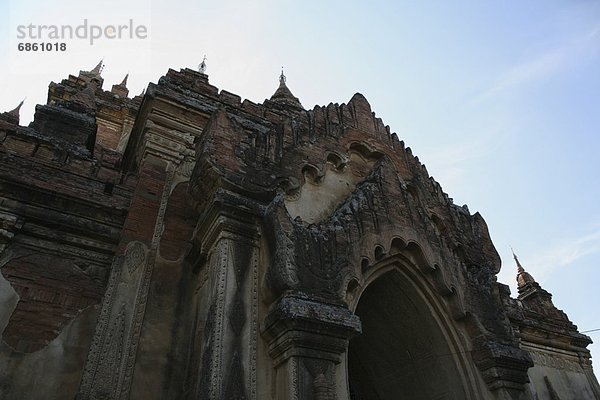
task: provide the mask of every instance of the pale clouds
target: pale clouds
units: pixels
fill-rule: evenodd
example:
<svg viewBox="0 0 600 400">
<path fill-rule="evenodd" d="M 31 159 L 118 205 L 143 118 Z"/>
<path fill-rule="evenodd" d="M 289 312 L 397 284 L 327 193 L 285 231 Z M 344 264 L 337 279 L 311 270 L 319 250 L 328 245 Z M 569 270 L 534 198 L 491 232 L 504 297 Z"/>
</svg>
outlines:
<svg viewBox="0 0 600 400">
<path fill-rule="evenodd" d="M 495 126 L 488 125 L 480 130 L 470 133 L 455 134 L 449 133 L 450 136 L 466 138 L 461 141 L 454 142 L 450 145 L 436 145 L 430 152 L 423 152 L 423 158 L 426 162 L 429 173 L 450 193 L 463 193 L 461 186 L 470 172 L 477 171 L 481 162 L 495 153 L 507 140 L 511 130 L 507 122 L 503 121 Z"/>
<path fill-rule="evenodd" d="M 535 81 L 548 78 L 569 68 L 587 62 L 600 54 L 600 23 L 595 26 L 567 40 L 563 44 L 557 45 L 551 49 L 534 55 L 530 58 L 518 63 L 500 75 L 490 87 L 477 97 L 476 102 L 481 101 L 505 91 L 518 89 L 522 86 Z"/>
<path fill-rule="evenodd" d="M 559 50 L 540 55 L 515 66 L 498 79 L 496 83 L 489 89 L 488 96 L 511 87 L 519 85 L 531 80 L 547 76 L 559 70 L 565 63 L 568 51 L 565 49 L 559 49 Z"/>
<path fill-rule="evenodd" d="M 582 236 L 563 241 L 531 258 L 525 268 L 533 273 L 534 277 L 541 278 L 551 273 L 558 268 L 571 266 L 584 257 L 600 252 L 600 228 L 595 231 Z"/>
<path fill-rule="evenodd" d="M 483 141 L 460 142 L 451 146 L 445 146 L 436 148 L 428 154 L 424 154 L 423 160 L 432 160 L 427 163 L 430 174 L 434 175 L 437 181 L 450 188 L 455 188 L 462 182 L 472 160 L 479 156 L 485 151 Z"/>
</svg>

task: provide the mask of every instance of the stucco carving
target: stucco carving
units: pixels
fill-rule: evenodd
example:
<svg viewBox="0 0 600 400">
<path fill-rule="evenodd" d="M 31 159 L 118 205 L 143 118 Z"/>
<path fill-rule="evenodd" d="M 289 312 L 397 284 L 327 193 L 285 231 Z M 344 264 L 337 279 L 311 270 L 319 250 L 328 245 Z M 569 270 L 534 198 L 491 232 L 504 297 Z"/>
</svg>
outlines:
<svg viewBox="0 0 600 400">
<path fill-rule="evenodd" d="M 528 273 L 520 272 L 518 300 L 495 279 L 501 263 L 482 216 L 454 203 L 410 149 L 373 113 L 367 100 L 357 92 L 349 102 L 306 110 L 282 80 L 274 96 L 259 105 L 212 86 L 206 74 L 190 70 L 170 71 L 140 97 L 129 99 L 124 83 L 104 92 L 99 67 L 50 86 L 50 105 L 38 107 L 33 125 L 21 128 L 13 114 L 0 114 L 0 176 L 9 189 L 0 211 L 0 264 L 15 255 L 17 240 L 21 249 L 69 259 L 105 293 L 79 387 L 78 398 L 154 398 L 341 399 L 349 396 L 345 378 L 356 359 L 346 359 L 347 350 L 369 336 L 367 330 L 386 322 L 390 336 L 403 337 L 392 358 L 380 353 L 406 381 L 412 372 L 431 384 L 426 396 L 476 399 L 531 398 L 528 370 L 532 364 L 586 378 L 589 393 L 598 393 L 586 348 L 589 342 Z M 380 296 L 393 302 L 366 302 L 366 315 L 360 301 L 376 281 L 400 278 L 402 282 Z M 406 318 L 385 320 L 368 318 L 368 307 L 393 307 Z M 409 335 L 400 322 L 422 327 L 426 333 Z M 457 369 L 453 387 L 441 370 Z M 578 355 L 579 363 L 561 355 L 560 348 Z M 53 205 L 44 206 L 49 189 L 56 193 Z M 52 292 L 51 278 L 38 293 Z M 528 353 L 530 349 L 549 348 L 548 354 Z M 561 387 L 551 382 L 562 398 Z"/>
</svg>

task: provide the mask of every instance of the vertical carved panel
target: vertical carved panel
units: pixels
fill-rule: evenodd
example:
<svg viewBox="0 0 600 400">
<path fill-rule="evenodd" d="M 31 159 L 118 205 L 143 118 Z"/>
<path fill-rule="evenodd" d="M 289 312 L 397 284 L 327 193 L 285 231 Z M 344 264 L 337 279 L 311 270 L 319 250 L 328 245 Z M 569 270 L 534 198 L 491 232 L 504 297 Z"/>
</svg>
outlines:
<svg viewBox="0 0 600 400">
<path fill-rule="evenodd" d="M 139 242 L 131 242 L 128 246 L 125 253 L 125 264 L 130 275 L 134 274 L 141 265 L 142 265 L 146 255 L 145 246 Z"/>
<path fill-rule="evenodd" d="M 190 331 L 191 333 L 187 341 L 187 354 L 186 371 L 182 391 L 182 398 L 186 399 L 191 398 L 197 399 L 197 384 L 201 376 L 198 372 L 202 369 L 201 354 L 202 349 L 207 347 L 204 342 L 207 317 L 211 309 L 209 306 L 202 301 L 204 293 L 207 289 L 208 272 L 205 264 L 198 272 L 196 284 L 191 301 L 193 312 L 193 324 Z"/>
<path fill-rule="evenodd" d="M 229 244 L 227 240 L 219 240 L 210 254 L 208 266 L 209 270 L 209 287 L 214 288 L 210 296 L 210 306 L 206 318 L 204 329 L 203 341 L 200 370 L 200 376 L 198 390 L 199 399 L 211 399 L 222 398 L 220 396 L 223 378 L 221 373 L 222 369 L 223 336 L 224 318 L 225 293 L 227 273 L 227 267 Z"/>
<path fill-rule="evenodd" d="M 102 388 L 108 384 L 115 388 L 113 399 L 128 399 L 135 361 L 153 268 L 156 258 L 160 235 L 163 229 L 163 221 L 169 195 L 175 172 L 173 165 L 167 163 L 165 179 L 162 192 L 158 198 L 158 208 L 154 224 L 150 248 L 141 242 L 133 241 L 128 243 L 123 257 L 117 257 L 112 267 L 108 287 L 103 300 L 103 304 L 79 389 L 78 399 L 88 399 L 106 392 Z M 110 336 L 110 327 L 119 319 L 121 314 L 114 311 L 115 304 L 125 304 L 124 322 L 122 351 L 110 353 L 106 347 L 111 341 L 106 339 Z M 135 233 L 131 225 L 128 229 Z"/>
<path fill-rule="evenodd" d="M 250 290 L 251 295 L 250 300 L 250 335 L 248 335 L 249 339 L 249 351 L 247 364 L 249 369 L 247 386 L 249 391 L 249 395 L 250 399 L 255 400 L 257 397 L 256 389 L 257 371 L 257 336 L 259 331 L 258 324 L 258 274 L 259 248 L 253 246 L 252 250 L 252 254 Z"/>
<path fill-rule="evenodd" d="M 288 387 L 288 397 L 292 400 L 299 400 L 299 386 L 298 369 L 299 359 L 296 357 L 291 357 L 287 362 L 288 368 L 283 370 L 283 384 L 282 386 L 280 382 L 280 386 Z M 281 394 L 278 395 L 281 396 Z"/>
<path fill-rule="evenodd" d="M 211 381 L 211 399 L 215 398 L 220 398 L 223 377 L 221 373 L 223 366 L 222 360 L 223 356 L 224 329 L 226 284 L 228 268 L 227 269 L 229 250 L 229 240 L 220 240 L 217 246 L 218 252 L 217 262 L 215 266 L 215 274 L 217 278 L 216 306 L 215 331 L 215 352 L 213 356 L 213 361 L 211 371 L 213 378 Z"/>
<path fill-rule="evenodd" d="M 126 317 L 126 309 L 124 301 L 120 307 L 120 311 L 111 326 L 104 340 L 103 347 L 105 355 L 99 362 L 98 374 L 96 377 L 96 384 L 92 388 L 90 399 L 95 400 L 97 399 L 118 398 L 117 388 L 114 384 L 118 379 L 118 374 L 121 368 L 122 356 L 124 344 Z"/>
<path fill-rule="evenodd" d="M 141 330 L 144 317 L 152 274 L 156 260 L 161 235 L 163 231 L 165 214 L 173 180 L 175 175 L 175 169 L 172 163 L 168 163 L 166 169 L 166 176 L 155 225 L 154 232 L 147 261 L 144 265 L 144 270 L 142 273 L 142 278 L 136 294 L 132 319 L 132 327 L 126 345 L 128 347 L 123 371 L 121 372 L 119 381 L 120 395 L 118 398 L 128 399 L 130 390 L 137 350 L 139 343 Z"/>
<path fill-rule="evenodd" d="M 331 361 L 308 358 L 303 358 L 299 364 L 301 367 L 299 372 L 298 370 L 300 384 L 298 389 L 300 399 L 329 400 L 336 400 L 335 385 L 334 367 Z"/>
<path fill-rule="evenodd" d="M 258 250 L 255 244 L 246 237 L 234 234 L 228 230 L 221 232 L 213 247 L 209 261 L 209 273 L 214 284 L 210 285 L 214 290 L 211 296 L 211 308 L 207 317 L 205 326 L 198 392 L 199 398 L 256 399 L 256 344 L 257 314 Z"/>
<path fill-rule="evenodd" d="M 118 398 L 118 383 L 123 366 L 123 357 L 126 346 L 125 338 L 131 326 L 131 307 L 129 297 L 129 292 L 138 286 L 141 278 L 141 267 L 145 264 L 148 250 L 146 246 L 140 242 L 133 241 L 128 244 L 124 256 L 116 258 L 111 269 L 111 273 L 98 320 L 95 334 L 88 355 L 80 386 L 78 397 L 82 399 L 106 398 L 107 391 L 111 392 L 111 398 Z M 116 304 L 120 304 L 118 310 Z"/>
<path fill-rule="evenodd" d="M 114 300 L 117 296 L 117 285 L 120 280 L 121 272 L 122 259 L 116 258 L 111 267 L 111 271 L 101 310 L 99 315 L 96 329 L 87 358 L 80 385 L 78 399 L 88 399 L 95 390 L 95 386 L 99 384 L 97 380 L 98 372 L 104 353 L 105 339 L 107 336 L 110 323 L 112 319 L 112 311 Z"/>
<path fill-rule="evenodd" d="M 211 398 L 211 383 L 215 378 L 211 371 L 213 371 L 212 367 L 212 363 L 214 355 L 214 340 L 215 334 L 214 330 L 216 315 L 214 301 L 209 308 L 205 324 L 202 345 L 203 349 L 200 361 L 200 375 L 198 391 L 198 399 L 202 400 Z"/>
<path fill-rule="evenodd" d="M 245 387 L 245 383 L 243 367 L 239 355 L 238 351 L 235 351 L 229 365 L 229 372 L 226 377 L 224 393 L 224 398 L 234 400 L 245 400 L 247 399 Z"/>
</svg>

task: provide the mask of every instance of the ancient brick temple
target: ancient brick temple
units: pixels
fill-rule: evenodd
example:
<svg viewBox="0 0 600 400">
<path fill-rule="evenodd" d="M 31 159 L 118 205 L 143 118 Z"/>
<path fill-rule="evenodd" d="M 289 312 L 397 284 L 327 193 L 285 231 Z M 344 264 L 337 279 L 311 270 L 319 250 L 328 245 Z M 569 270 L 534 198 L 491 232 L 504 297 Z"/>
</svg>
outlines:
<svg viewBox="0 0 600 400">
<path fill-rule="evenodd" d="M 482 216 L 454 204 L 406 145 L 372 112 L 366 99 L 358 93 L 347 103 L 306 110 L 288 88 L 283 73 L 274 96 L 260 105 L 210 85 L 206 74 L 188 69 L 169 72 L 140 96 L 128 97 L 127 79 L 105 92 L 100 66 L 49 86 L 47 105 L 37 105 L 33 123 L 20 127 L 18 108 L 0 115 L 0 394 L 1 399 L 312 399 L 316 400 L 403 399 L 600 399 L 587 347 L 591 342 L 552 302 L 551 297 L 517 261 L 518 298 L 512 298 L 508 287 L 495 281 L 501 264 Z"/>
</svg>

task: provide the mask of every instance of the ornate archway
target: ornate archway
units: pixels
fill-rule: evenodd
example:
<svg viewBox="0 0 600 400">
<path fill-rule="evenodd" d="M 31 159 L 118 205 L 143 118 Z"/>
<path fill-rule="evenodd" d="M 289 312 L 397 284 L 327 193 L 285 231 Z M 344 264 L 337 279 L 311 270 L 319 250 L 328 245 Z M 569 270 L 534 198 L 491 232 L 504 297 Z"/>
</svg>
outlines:
<svg viewBox="0 0 600 400">
<path fill-rule="evenodd" d="M 350 341 L 346 362 L 349 398 L 353 400 L 372 399 L 382 400 L 393 399 L 464 399 L 479 398 L 479 384 L 469 372 L 471 363 L 468 356 L 468 351 L 462 343 L 443 305 L 409 262 L 404 262 L 394 258 L 382 262 L 366 275 L 362 291 L 353 302 L 355 313 L 362 320 L 362 334 Z"/>
</svg>

